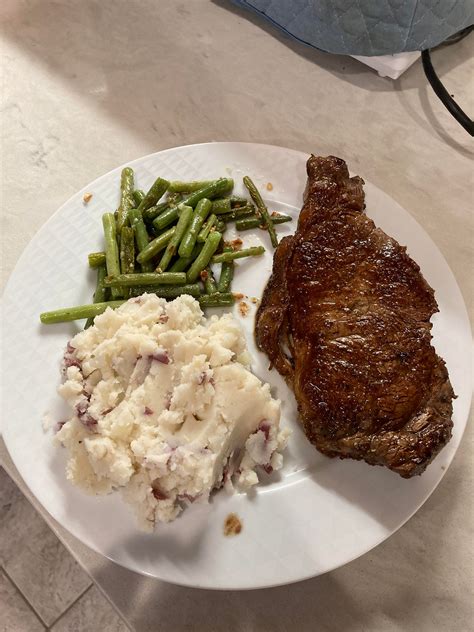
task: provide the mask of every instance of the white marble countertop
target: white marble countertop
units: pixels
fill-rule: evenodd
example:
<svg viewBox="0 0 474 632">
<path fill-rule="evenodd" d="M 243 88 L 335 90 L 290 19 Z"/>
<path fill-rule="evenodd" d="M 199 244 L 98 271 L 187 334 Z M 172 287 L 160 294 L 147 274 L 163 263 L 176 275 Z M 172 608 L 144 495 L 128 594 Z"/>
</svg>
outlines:
<svg viewBox="0 0 474 632">
<path fill-rule="evenodd" d="M 144 154 L 172 146 L 212 140 L 236 140 L 270 143 L 322 154 L 333 153 L 345 158 L 353 170 L 376 184 L 409 210 L 439 246 L 456 276 L 472 314 L 473 219 L 472 141 L 449 115 L 426 84 L 419 61 L 397 81 L 383 79 L 353 59 L 319 53 L 283 38 L 279 33 L 223 0 L 117 0 L 63 0 L 3 0 L 0 9 L 0 30 L 4 76 L 2 107 L 3 192 L 2 197 L 2 283 L 6 280 L 24 247 L 41 224 L 75 191 L 109 169 Z M 91 552 L 51 520 L 32 498 L 34 504 L 134 630 L 270 631 L 305 630 L 423 631 L 471 629 L 473 617 L 473 493 L 472 428 L 470 424 L 454 462 L 440 485 L 420 511 L 399 532 L 369 554 L 332 573 L 291 586 L 251 592 L 215 592 L 180 588 L 133 574 Z M 447 87 L 468 113 L 474 113 L 472 35 L 461 43 L 435 52 L 432 58 Z M 0 452 L 6 469 L 29 495 L 1 443 Z"/>
</svg>

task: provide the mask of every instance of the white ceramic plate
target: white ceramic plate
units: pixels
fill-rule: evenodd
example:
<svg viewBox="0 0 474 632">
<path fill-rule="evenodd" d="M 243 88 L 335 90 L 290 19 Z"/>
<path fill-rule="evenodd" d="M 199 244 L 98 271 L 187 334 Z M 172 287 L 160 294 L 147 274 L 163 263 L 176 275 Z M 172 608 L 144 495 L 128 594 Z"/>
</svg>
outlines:
<svg viewBox="0 0 474 632">
<path fill-rule="evenodd" d="M 3 303 L 3 366 L 4 438 L 12 458 L 28 486 L 49 513 L 80 540 L 101 554 L 132 570 L 178 584 L 207 588 L 248 589 L 289 583 L 330 571 L 367 552 L 399 528 L 422 504 L 439 483 L 457 448 L 466 423 L 470 402 L 470 328 L 461 293 L 445 260 L 421 227 L 395 201 L 368 182 L 365 187 L 368 215 L 387 232 L 406 246 L 435 290 L 441 312 L 434 317 L 434 344 L 445 359 L 457 397 L 454 403 L 454 433 L 451 441 L 422 476 L 407 481 L 386 470 L 361 463 L 328 459 L 316 452 L 306 440 L 296 420 L 294 397 L 277 373 L 267 371 L 268 360 L 256 350 L 252 337 L 254 308 L 246 319 L 240 318 L 254 359 L 253 371 L 272 384 L 275 393 L 282 401 L 282 422 L 293 429 L 282 472 L 265 478 L 254 496 L 216 494 L 210 506 L 193 506 L 171 525 L 159 526 L 153 535 L 139 532 L 133 515 L 118 494 L 97 498 L 89 497 L 71 486 L 65 478 L 65 454 L 42 429 L 41 417 L 47 411 L 60 420 L 66 413 L 54 391 L 59 382 L 59 363 L 67 340 L 78 331 L 82 323 L 41 326 L 37 315 L 42 311 L 89 302 L 93 287 L 93 273 L 87 269 L 87 252 L 102 249 L 101 213 L 117 207 L 120 169 L 116 169 L 90 184 L 69 200 L 41 229 L 23 253 L 6 287 Z M 298 214 L 306 178 L 305 171 L 306 154 L 278 147 L 241 143 L 212 143 L 165 150 L 132 162 L 140 188 L 147 188 L 157 175 L 173 179 L 208 179 L 228 174 L 235 178 L 237 193 L 243 192 L 242 175 L 249 174 L 265 193 L 270 208 Z M 258 232 L 244 235 L 246 243 L 263 243 L 269 248 L 265 259 L 240 261 L 233 288 L 250 296 L 260 296 L 271 269 L 271 250 L 266 233 Z M 223 520 L 233 510 L 243 521 L 243 532 L 235 538 L 223 537 Z M 279 235 L 292 233 L 295 224 L 279 226 Z M 94 193 L 87 207 L 81 199 L 85 191 Z M 271 192 L 265 189 L 267 182 L 274 184 Z"/>
</svg>

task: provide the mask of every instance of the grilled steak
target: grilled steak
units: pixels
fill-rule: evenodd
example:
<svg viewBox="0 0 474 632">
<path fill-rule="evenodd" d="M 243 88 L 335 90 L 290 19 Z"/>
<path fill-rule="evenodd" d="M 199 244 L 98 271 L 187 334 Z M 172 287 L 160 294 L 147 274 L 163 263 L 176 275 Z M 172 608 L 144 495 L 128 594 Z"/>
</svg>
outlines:
<svg viewBox="0 0 474 632">
<path fill-rule="evenodd" d="M 437 310 L 434 293 L 405 249 L 381 230 L 364 214 L 363 179 L 356 177 L 350 178 L 345 161 L 332 156 L 325 158 L 312 156 L 307 163 L 308 182 L 296 234 L 283 239 L 275 252 L 272 275 L 266 287 L 256 320 L 257 346 L 268 355 L 271 363 L 285 378 L 294 391 L 305 434 L 318 450 L 330 457 L 350 458 L 388 467 L 405 478 L 420 474 L 451 437 L 453 392 L 445 364 L 431 345 L 431 317 Z"/>
</svg>

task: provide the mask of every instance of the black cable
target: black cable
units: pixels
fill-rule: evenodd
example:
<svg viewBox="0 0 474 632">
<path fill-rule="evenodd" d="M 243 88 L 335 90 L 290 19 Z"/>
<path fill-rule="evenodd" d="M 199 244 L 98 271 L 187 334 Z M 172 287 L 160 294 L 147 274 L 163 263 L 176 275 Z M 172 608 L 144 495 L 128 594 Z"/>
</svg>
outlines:
<svg viewBox="0 0 474 632">
<path fill-rule="evenodd" d="M 421 52 L 423 68 L 426 76 L 435 93 L 450 113 L 465 130 L 472 136 L 474 136 L 474 121 L 470 119 L 450 95 L 437 75 L 431 61 L 430 50 L 428 49 Z"/>
<path fill-rule="evenodd" d="M 449 37 L 443 42 L 434 48 L 439 48 L 453 44 L 458 42 L 462 40 L 474 30 L 474 24 L 473 24 L 455 33 Z"/>
</svg>

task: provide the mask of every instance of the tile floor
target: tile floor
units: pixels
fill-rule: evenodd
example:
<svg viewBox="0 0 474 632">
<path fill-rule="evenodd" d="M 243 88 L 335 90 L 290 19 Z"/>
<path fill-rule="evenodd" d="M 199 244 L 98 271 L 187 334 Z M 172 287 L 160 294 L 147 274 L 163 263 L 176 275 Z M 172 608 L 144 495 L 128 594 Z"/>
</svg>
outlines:
<svg viewBox="0 0 474 632">
<path fill-rule="evenodd" d="M 0 632 L 34 632 L 48 630 L 55 632 L 109 632 L 126 632 L 128 629 L 105 598 L 22 494 L 4 470 L 0 466 Z"/>
</svg>

